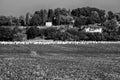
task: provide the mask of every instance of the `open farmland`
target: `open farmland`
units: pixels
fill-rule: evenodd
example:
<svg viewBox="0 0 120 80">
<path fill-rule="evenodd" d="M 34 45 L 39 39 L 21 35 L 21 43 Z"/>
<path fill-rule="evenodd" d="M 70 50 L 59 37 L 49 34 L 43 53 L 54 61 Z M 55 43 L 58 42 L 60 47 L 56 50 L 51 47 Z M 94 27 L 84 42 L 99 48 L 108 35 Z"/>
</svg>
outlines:
<svg viewBox="0 0 120 80">
<path fill-rule="evenodd" d="M 35 44 L 31 44 L 21 45 L 23 44 L 16 45 L 12 44 L 6 45 L 0 44 L 0 79 L 3 80 L 120 80 L 120 43 L 116 44 L 112 43 L 106 44 L 97 43 L 99 44 L 89 43 L 91 44 L 51 44 L 47 45 Z"/>
</svg>

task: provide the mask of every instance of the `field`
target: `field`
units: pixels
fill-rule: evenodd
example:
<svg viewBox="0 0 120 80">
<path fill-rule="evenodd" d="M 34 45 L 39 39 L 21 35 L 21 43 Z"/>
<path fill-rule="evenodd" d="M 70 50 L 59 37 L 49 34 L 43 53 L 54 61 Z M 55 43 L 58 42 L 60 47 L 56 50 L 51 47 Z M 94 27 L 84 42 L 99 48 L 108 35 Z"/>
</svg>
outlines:
<svg viewBox="0 0 120 80">
<path fill-rule="evenodd" d="M 38 44 L 20 45 L 12 45 L 14 44 L 4 45 L 0 44 L 0 80 L 120 80 L 120 43 L 116 44 L 113 43 L 109 44 L 94 44 L 90 43 L 92 44 L 77 44 L 79 45 L 73 44 L 58 44 L 42 45 Z"/>
</svg>

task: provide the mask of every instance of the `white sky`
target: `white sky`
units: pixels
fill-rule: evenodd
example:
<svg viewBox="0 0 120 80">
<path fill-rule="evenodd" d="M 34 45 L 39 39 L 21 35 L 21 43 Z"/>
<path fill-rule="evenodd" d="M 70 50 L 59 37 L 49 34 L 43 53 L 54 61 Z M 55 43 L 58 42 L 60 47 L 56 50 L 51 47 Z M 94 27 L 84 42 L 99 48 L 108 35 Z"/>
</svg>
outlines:
<svg viewBox="0 0 120 80">
<path fill-rule="evenodd" d="M 31 12 L 31 13 L 37 10 L 39 10 L 43 8 L 44 9 L 53 8 L 62 7 L 60 8 L 64 7 L 69 9 L 70 7 L 70 9 L 75 8 L 88 6 L 95 7 L 102 9 L 115 11 L 116 12 L 120 12 L 120 0 L 0 0 L 0 15 L 12 15 L 14 16 L 25 15 L 26 12 Z"/>
</svg>

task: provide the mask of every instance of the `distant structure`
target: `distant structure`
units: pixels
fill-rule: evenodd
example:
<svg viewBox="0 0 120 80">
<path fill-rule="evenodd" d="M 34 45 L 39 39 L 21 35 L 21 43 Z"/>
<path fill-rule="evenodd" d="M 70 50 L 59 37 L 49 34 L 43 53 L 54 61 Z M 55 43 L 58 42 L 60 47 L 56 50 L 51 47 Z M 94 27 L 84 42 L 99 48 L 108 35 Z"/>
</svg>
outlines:
<svg viewBox="0 0 120 80">
<path fill-rule="evenodd" d="M 102 26 L 97 25 L 99 24 L 93 24 L 95 25 L 84 26 L 84 31 L 88 33 L 102 33 L 103 31 L 103 30 Z"/>
<path fill-rule="evenodd" d="M 51 27 L 52 26 L 52 22 L 46 22 L 45 25 L 47 27 Z"/>
</svg>

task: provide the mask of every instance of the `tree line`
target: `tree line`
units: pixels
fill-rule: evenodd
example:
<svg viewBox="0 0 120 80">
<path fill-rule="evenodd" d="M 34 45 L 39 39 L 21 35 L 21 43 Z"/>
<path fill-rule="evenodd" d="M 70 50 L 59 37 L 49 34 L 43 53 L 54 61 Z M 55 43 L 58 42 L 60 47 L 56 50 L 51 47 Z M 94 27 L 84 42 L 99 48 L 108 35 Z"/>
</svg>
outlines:
<svg viewBox="0 0 120 80">
<path fill-rule="evenodd" d="M 47 9 L 49 10 L 43 9 L 42 9 L 39 11 L 35 11 L 34 14 L 30 14 L 29 12 L 25 14 L 27 15 L 25 16 L 14 17 L 12 16 L 0 16 L 0 26 L 39 26 L 37 25 L 44 26 L 45 24 L 45 22 L 50 21 L 48 22 L 53 22 L 53 25 L 60 25 L 60 23 L 63 24 L 69 24 L 69 23 L 72 18 L 70 10 L 64 9 L 66 8 L 60 9 L 62 8 L 55 8 L 57 9 L 52 10 L 54 9 Z"/>
<path fill-rule="evenodd" d="M 60 9 L 62 8 L 51 9 L 45 10 L 47 9 L 42 9 L 38 11 L 35 11 L 34 14 L 26 13 L 26 16 L 12 17 L 14 16 L 0 16 L 0 26 L 40 26 L 38 25 L 43 26 L 45 25 L 45 22 L 52 22 L 54 26 L 55 25 L 65 25 L 70 24 L 72 20 L 76 20 L 75 21 L 74 25 L 78 27 L 80 27 L 82 25 L 86 25 L 98 23 L 102 23 L 103 24 L 106 20 L 110 20 L 116 18 L 119 22 L 120 20 L 120 14 L 118 13 L 114 13 L 111 11 L 106 12 L 105 10 L 100 9 L 92 7 L 81 7 L 83 8 L 72 9 L 72 10 L 64 8 Z"/>
<path fill-rule="evenodd" d="M 106 12 L 105 10 L 100 9 L 93 7 L 81 7 L 83 8 L 78 8 L 70 10 L 71 9 L 61 8 L 51 9 L 45 10 L 47 9 L 42 9 L 38 11 L 35 11 L 34 14 L 30 14 L 29 12 L 24 16 L 15 17 L 11 16 L 0 16 L 0 40 L 2 41 L 6 40 L 10 41 L 15 40 L 24 40 L 20 38 L 26 37 L 24 36 L 27 35 L 27 39 L 31 39 L 37 37 L 41 37 L 45 39 L 62 40 L 78 40 L 76 41 L 85 40 L 94 40 L 99 41 L 104 40 L 106 41 L 111 40 L 120 40 L 120 27 L 117 22 L 120 22 L 120 13 L 115 13 L 111 11 Z M 102 26 L 103 30 L 103 32 L 101 33 L 86 33 L 81 31 L 82 26 L 84 25 L 88 26 L 91 24 L 99 24 Z M 35 26 L 45 26 L 46 21 L 47 22 L 51 22 L 54 24 L 52 25 L 59 26 L 63 25 L 66 26 L 72 24 L 73 24 L 74 28 L 70 29 L 66 28 L 60 29 L 62 28 L 57 29 L 55 28 L 39 29 Z M 26 33 L 23 33 L 24 31 L 17 28 L 17 26 L 32 26 L 31 27 L 26 29 L 25 32 Z M 7 29 L 11 27 L 12 26 L 16 26 L 14 29 Z M 72 22 L 74 19 L 74 23 Z"/>
</svg>

